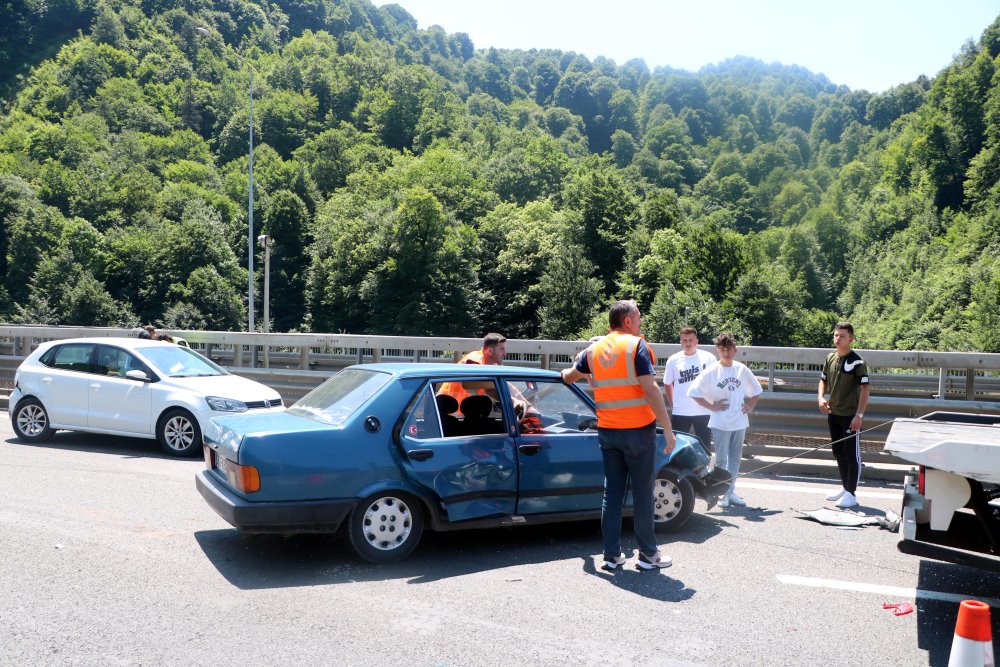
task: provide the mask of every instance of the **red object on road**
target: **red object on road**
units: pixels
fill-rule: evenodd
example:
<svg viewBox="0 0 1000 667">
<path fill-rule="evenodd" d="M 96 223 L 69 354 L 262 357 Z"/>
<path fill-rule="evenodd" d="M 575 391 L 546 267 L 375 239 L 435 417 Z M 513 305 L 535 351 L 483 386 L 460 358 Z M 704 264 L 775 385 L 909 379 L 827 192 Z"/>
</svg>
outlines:
<svg viewBox="0 0 1000 667">
<path fill-rule="evenodd" d="M 906 602 L 898 603 L 887 603 L 888 602 L 882 604 L 884 609 L 893 609 L 896 616 L 900 616 L 914 612 L 914 607 L 910 604 Z"/>
</svg>

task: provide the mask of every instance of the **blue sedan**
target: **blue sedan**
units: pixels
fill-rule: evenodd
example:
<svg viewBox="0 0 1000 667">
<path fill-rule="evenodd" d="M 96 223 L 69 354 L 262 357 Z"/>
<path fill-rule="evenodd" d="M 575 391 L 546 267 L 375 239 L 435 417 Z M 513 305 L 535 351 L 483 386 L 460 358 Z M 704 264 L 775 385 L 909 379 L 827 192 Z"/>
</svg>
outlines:
<svg viewBox="0 0 1000 667">
<path fill-rule="evenodd" d="M 496 527 L 599 518 L 603 487 L 603 463 L 597 440 L 595 404 L 579 386 L 566 386 L 556 372 L 505 366 L 422 364 L 370 364 L 343 369 L 282 413 L 251 414 L 213 419 L 204 435 L 206 468 L 196 475 L 197 488 L 211 507 L 230 524 L 247 533 L 335 532 L 343 527 L 353 548 L 362 558 L 379 564 L 401 560 L 417 546 L 424 529 L 441 530 Z M 691 516 L 696 495 L 712 504 L 725 489 L 725 471 L 712 471 L 706 450 L 695 437 L 677 433 L 677 445 L 671 455 L 658 453 L 655 514 L 658 529 L 674 530 Z"/>
</svg>

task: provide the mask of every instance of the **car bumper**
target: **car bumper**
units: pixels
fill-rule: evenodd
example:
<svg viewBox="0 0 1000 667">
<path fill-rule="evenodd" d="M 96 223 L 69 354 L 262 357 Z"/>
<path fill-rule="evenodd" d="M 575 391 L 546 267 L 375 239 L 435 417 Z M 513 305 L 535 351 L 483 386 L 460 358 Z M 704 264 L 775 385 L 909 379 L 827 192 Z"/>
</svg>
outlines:
<svg viewBox="0 0 1000 667">
<path fill-rule="evenodd" d="M 256 502 L 246 500 L 235 495 L 209 470 L 202 470 L 196 474 L 196 487 L 210 507 L 225 520 L 236 528 L 249 533 L 335 533 L 357 503 L 357 499 L 342 499 L 314 501 Z"/>
</svg>

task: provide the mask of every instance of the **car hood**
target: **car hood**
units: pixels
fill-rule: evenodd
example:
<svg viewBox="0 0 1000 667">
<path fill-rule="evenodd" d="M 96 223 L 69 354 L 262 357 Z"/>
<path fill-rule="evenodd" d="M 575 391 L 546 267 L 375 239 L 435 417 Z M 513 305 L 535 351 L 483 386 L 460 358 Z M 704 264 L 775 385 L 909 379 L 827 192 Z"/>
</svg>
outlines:
<svg viewBox="0 0 1000 667">
<path fill-rule="evenodd" d="M 333 427 L 327 424 L 306 419 L 286 412 L 272 411 L 273 412 L 248 413 L 213 418 L 205 434 L 205 440 L 215 444 L 232 459 L 236 461 L 240 445 L 246 436 L 261 437 L 272 435 L 279 435 L 278 442 L 287 442 L 300 434 L 312 433 L 318 431 L 330 431 Z"/>
<path fill-rule="evenodd" d="M 256 401 L 281 397 L 276 391 L 258 382 L 235 375 L 219 375 L 215 376 L 185 377 L 173 377 L 165 378 L 170 384 L 181 387 L 210 396 L 216 396 L 243 401 Z"/>
</svg>

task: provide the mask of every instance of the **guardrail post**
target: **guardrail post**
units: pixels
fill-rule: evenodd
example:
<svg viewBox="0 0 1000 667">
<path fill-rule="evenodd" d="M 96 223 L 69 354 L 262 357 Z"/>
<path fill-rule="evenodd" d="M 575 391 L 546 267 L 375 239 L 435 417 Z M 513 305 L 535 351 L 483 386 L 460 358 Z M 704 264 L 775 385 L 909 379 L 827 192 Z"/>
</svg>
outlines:
<svg viewBox="0 0 1000 667">
<path fill-rule="evenodd" d="M 302 370 L 308 370 L 309 368 L 310 347 L 307 345 L 302 345 L 299 350 L 299 368 Z"/>
<path fill-rule="evenodd" d="M 363 348 L 359 347 L 357 349 L 356 359 L 356 363 L 360 365 L 364 362 L 364 359 Z"/>
<path fill-rule="evenodd" d="M 946 369 L 940 367 L 939 371 L 938 394 L 937 398 L 941 400 L 946 400 Z"/>
<path fill-rule="evenodd" d="M 374 347 L 373 350 L 373 363 L 381 363 L 381 355 L 382 349 L 379 347 Z"/>
<path fill-rule="evenodd" d="M 236 367 L 241 367 L 245 364 L 243 362 L 244 352 L 242 344 L 236 343 L 233 347 L 233 365 Z"/>
<path fill-rule="evenodd" d="M 774 362 L 767 362 L 768 392 L 774 392 L 775 378 L 774 376 L 775 366 Z"/>
<path fill-rule="evenodd" d="M 269 356 L 270 346 L 266 344 L 262 346 L 263 356 L 263 368 L 269 368 Z"/>
<path fill-rule="evenodd" d="M 541 368 L 545 370 L 550 370 L 550 354 L 541 354 L 540 364 Z"/>
<path fill-rule="evenodd" d="M 966 370 L 966 400 L 971 401 L 975 399 L 975 378 L 976 370 L 971 368 Z"/>
</svg>

